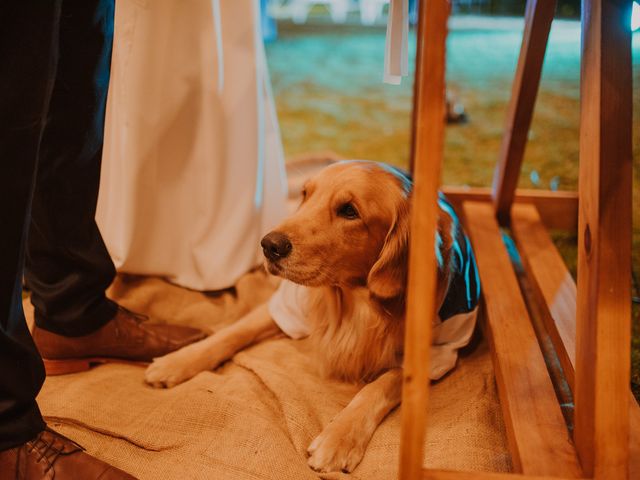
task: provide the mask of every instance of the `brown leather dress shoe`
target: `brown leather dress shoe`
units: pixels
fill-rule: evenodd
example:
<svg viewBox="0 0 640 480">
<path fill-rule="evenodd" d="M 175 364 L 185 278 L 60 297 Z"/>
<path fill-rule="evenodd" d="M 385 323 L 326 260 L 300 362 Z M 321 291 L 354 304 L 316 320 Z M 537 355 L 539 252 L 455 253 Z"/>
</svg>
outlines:
<svg viewBox="0 0 640 480">
<path fill-rule="evenodd" d="M 195 328 L 175 325 L 148 323 L 145 316 L 132 312 L 120 306 L 116 316 L 99 330 L 88 335 L 77 337 L 67 337 L 36 327 L 33 332 L 33 337 L 43 359 L 47 375 L 58 375 L 88 370 L 94 364 L 115 362 L 124 363 L 149 363 L 153 358 L 162 356 L 205 337 L 205 333 Z"/>
<path fill-rule="evenodd" d="M 0 480 L 33 480 L 37 479 L 74 480 L 136 480 L 134 477 L 84 452 L 83 448 L 76 443 L 52 430 L 46 428 L 34 439 L 12 449 L 0 451 Z"/>
</svg>

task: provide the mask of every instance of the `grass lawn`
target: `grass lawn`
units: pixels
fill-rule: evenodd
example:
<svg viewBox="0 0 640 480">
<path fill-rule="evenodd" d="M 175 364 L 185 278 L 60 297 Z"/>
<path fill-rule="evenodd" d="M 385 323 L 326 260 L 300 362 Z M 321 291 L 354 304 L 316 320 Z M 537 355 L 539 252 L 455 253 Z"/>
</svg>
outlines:
<svg viewBox="0 0 640 480">
<path fill-rule="evenodd" d="M 321 22 L 303 26 L 281 23 L 279 40 L 267 46 L 267 55 L 286 155 L 290 157 L 302 153 L 331 150 L 345 157 L 384 161 L 403 167 L 408 166 L 412 89 L 412 77 L 403 80 L 402 86 L 383 85 L 382 79 L 385 28 L 365 28 L 354 25 L 335 27 Z M 502 129 L 522 36 L 522 21 L 514 19 L 453 17 L 448 43 L 447 76 L 449 88 L 465 106 L 470 120 L 466 125 L 451 126 L 447 129 L 443 183 L 476 186 L 490 186 L 502 135 Z M 579 23 L 574 21 L 555 21 L 545 61 L 542 82 L 525 157 L 520 186 L 530 188 L 577 190 L 578 155 L 580 40 Z M 640 281 L 640 32 L 633 36 L 634 124 L 633 132 L 634 154 L 633 268 L 636 278 Z M 631 384 L 640 399 L 640 308 L 635 304 Z M 554 239 L 575 275 L 575 236 L 558 233 Z M 410 59 L 414 56 L 414 32 L 410 32 Z"/>
</svg>

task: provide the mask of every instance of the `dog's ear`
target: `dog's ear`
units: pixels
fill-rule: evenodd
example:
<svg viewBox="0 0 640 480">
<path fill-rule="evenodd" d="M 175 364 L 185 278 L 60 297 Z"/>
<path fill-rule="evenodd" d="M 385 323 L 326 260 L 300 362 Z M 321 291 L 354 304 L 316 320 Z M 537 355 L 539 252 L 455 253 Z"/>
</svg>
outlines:
<svg viewBox="0 0 640 480">
<path fill-rule="evenodd" d="M 404 293 L 406 288 L 409 238 L 410 212 L 410 201 L 404 200 L 396 213 L 396 217 L 387 235 L 379 257 L 369 272 L 367 282 L 370 292 L 377 297 L 387 299 L 396 297 Z"/>
</svg>

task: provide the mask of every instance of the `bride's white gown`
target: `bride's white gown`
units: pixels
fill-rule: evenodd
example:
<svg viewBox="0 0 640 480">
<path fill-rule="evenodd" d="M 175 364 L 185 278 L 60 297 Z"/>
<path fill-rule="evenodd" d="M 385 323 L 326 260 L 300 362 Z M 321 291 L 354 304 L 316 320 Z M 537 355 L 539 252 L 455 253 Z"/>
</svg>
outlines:
<svg viewBox="0 0 640 480">
<path fill-rule="evenodd" d="M 97 219 L 107 246 L 119 271 L 162 276 L 179 285 L 198 290 L 212 290 L 230 287 L 242 275 L 261 261 L 260 238 L 285 216 L 286 186 L 283 154 L 259 27 L 258 0 L 119 0 L 116 4 L 116 21 L 111 83 L 108 101 L 102 174 Z M 214 18 L 221 19 L 216 29 Z"/>
</svg>

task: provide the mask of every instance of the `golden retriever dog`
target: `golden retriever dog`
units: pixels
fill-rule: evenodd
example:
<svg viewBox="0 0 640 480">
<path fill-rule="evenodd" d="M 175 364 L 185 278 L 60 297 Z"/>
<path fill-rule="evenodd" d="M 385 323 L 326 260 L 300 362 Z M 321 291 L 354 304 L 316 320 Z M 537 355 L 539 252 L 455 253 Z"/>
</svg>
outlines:
<svg viewBox="0 0 640 480">
<path fill-rule="evenodd" d="M 320 374 L 363 385 L 352 400 L 308 446 L 308 465 L 316 471 L 351 471 L 358 465 L 375 430 L 386 415 L 401 402 L 404 314 L 412 182 L 407 175 L 392 167 L 369 161 L 342 161 L 327 167 L 304 184 L 302 201 L 297 211 L 261 240 L 267 271 L 284 279 L 271 301 L 257 308 L 236 322 L 199 342 L 155 360 L 146 370 L 145 381 L 154 387 L 171 387 L 187 380 L 200 372 L 213 369 L 242 349 L 284 331 L 294 337 L 309 336 L 313 357 Z M 480 292 L 473 255 L 468 241 L 450 204 L 441 195 L 437 240 L 439 319 L 434 326 L 431 379 L 438 379 L 455 365 L 457 349 L 467 344 L 474 329 Z M 293 316 L 298 325 L 291 325 L 290 311 L 297 312 Z"/>
</svg>

